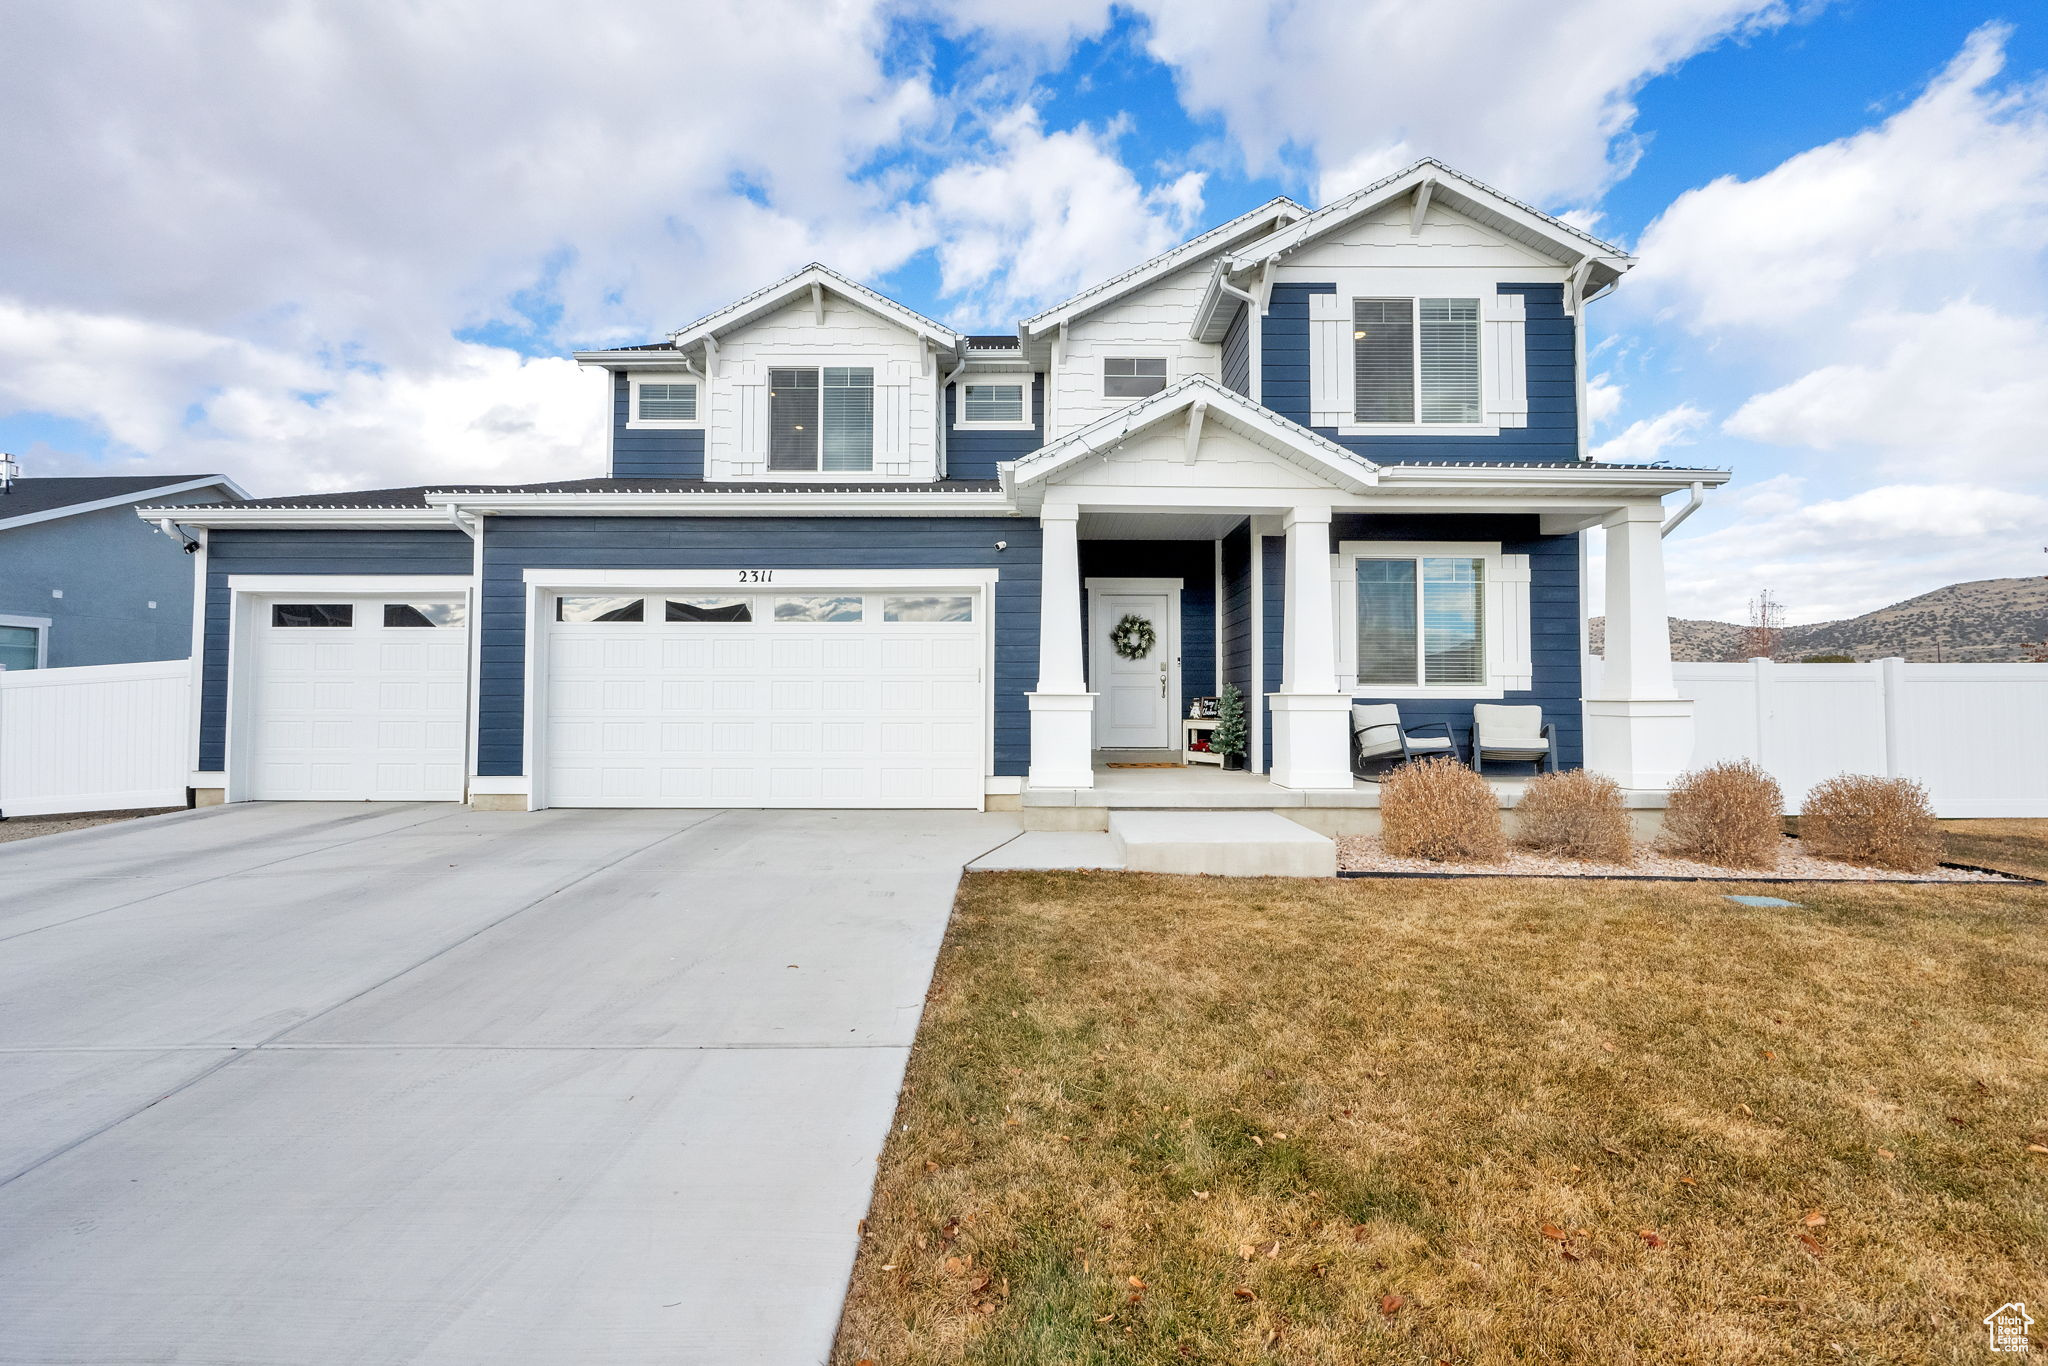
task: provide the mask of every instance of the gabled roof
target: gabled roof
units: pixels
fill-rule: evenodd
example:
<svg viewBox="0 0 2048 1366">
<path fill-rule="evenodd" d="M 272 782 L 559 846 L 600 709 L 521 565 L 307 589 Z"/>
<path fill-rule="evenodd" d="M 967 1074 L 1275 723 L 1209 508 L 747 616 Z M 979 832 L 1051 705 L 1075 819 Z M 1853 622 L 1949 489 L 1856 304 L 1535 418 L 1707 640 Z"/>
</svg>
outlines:
<svg viewBox="0 0 2048 1366">
<path fill-rule="evenodd" d="M 671 335 L 671 345 L 678 350 L 776 310 L 816 288 L 827 290 L 872 313 L 931 340 L 947 351 L 957 351 L 966 345 L 962 334 L 818 263 L 812 263 L 791 274 L 693 322 Z"/>
<path fill-rule="evenodd" d="M 1041 333 L 1108 304 L 1212 252 L 1220 252 L 1275 223 L 1292 222 L 1309 213 L 1306 207 L 1282 195 L 1090 288 L 1020 323 L 1020 334 Z"/>
<path fill-rule="evenodd" d="M 0 498 L 0 530 L 127 505 L 211 487 L 223 488 L 237 502 L 245 497 L 244 491 L 225 475 L 160 475 L 17 478 Z"/>
<path fill-rule="evenodd" d="M 1246 432 L 1259 444 L 1321 475 L 1335 487 L 1359 493 L 1376 485 L 1380 466 L 1202 375 L 1190 375 L 1149 398 L 1134 402 L 1042 447 L 1006 467 L 1005 486 L 1014 491 L 1043 482 L 1060 471 L 1108 451 L 1137 434 L 1177 418 L 1197 404 L 1205 405 L 1207 419 L 1220 419 Z"/>
<path fill-rule="evenodd" d="M 1431 198 L 1525 246 L 1553 256 L 1568 266 L 1592 259 L 1597 273 L 1604 262 L 1608 276 L 1595 284 L 1609 283 L 1635 263 L 1632 257 L 1621 249 L 1499 191 L 1432 158 L 1427 158 L 1326 205 L 1231 256 L 1230 267 L 1234 272 L 1279 259 L 1341 226 L 1428 186 Z"/>
</svg>

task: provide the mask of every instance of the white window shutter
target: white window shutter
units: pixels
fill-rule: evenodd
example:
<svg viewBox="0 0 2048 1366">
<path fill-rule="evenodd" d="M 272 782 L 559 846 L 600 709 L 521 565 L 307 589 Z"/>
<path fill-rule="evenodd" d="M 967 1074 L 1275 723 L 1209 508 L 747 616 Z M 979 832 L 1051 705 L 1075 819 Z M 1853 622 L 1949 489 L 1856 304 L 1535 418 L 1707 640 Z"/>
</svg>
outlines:
<svg viewBox="0 0 2048 1366">
<path fill-rule="evenodd" d="M 764 369 L 758 362 L 727 363 L 734 398 L 737 435 L 736 460 L 740 468 L 738 472 L 753 473 L 764 467 L 767 459 L 770 396 Z"/>
<path fill-rule="evenodd" d="M 1487 596 L 1489 670 L 1496 685 L 1504 691 L 1526 691 L 1533 687 L 1533 673 L 1531 617 L 1531 563 L 1528 555 L 1502 555 L 1492 564 Z"/>
<path fill-rule="evenodd" d="M 1486 297 L 1483 302 L 1484 340 L 1484 421 L 1499 428 L 1528 426 L 1525 300 L 1521 294 L 1500 294 Z"/>
<path fill-rule="evenodd" d="M 1309 294 L 1310 410 L 1312 427 L 1335 427 L 1352 422 L 1350 319 L 1347 301 L 1335 294 Z"/>
<path fill-rule="evenodd" d="M 875 438 L 874 443 L 874 467 L 877 473 L 907 473 L 910 460 L 910 400 L 914 367 L 906 362 L 895 361 L 876 371 L 874 399 Z"/>
</svg>

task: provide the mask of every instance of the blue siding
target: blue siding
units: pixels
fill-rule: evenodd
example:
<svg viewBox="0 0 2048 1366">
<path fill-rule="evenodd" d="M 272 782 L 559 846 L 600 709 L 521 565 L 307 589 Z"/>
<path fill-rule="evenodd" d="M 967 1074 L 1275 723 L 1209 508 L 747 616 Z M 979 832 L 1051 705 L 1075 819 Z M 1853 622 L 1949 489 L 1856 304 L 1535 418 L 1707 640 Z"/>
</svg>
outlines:
<svg viewBox="0 0 2048 1366">
<path fill-rule="evenodd" d="M 56 668 L 184 659 L 190 655 L 195 562 L 179 541 L 139 519 L 132 504 L 61 517 L 0 531 L 0 613 L 48 618 L 45 667 Z M 150 501 L 168 503 L 215 501 L 223 492 L 212 487 Z M 0 517 L 8 514 L 6 498 L 0 496 Z"/>
<path fill-rule="evenodd" d="M 1341 436 L 1332 428 L 1315 429 L 1322 435 L 1377 462 L 1452 460 L 1499 462 L 1569 461 L 1578 459 L 1573 321 L 1563 311 L 1562 286 L 1546 284 L 1501 284 L 1498 292 L 1523 294 L 1525 301 L 1529 414 L 1527 427 L 1502 429 L 1498 436 Z M 1282 283 L 1275 286 L 1262 332 L 1263 404 L 1304 426 L 1310 422 L 1309 385 L 1308 295 L 1335 293 L 1334 284 Z"/>
<path fill-rule="evenodd" d="M 230 575 L 267 574 L 316 575 L 471 575 L 474 565 L 473 542 L 467 534 L 455 530 L 385 531 L 275 530 L 215 530 L 209 533 L 208 545 L 198 766 L 201 770 L 218 771 L 225 765 L 226 699 L 229 668 Z"/>
<path fill-rule="evenodd" d="M 1082 580 L 1098 577 L 1175 578 L 1182 580 L 1181 607 L 1181 636 L 1182 716 L 1194 697 L 1214 694 L 1216 669 L 1215 545 L 1213 541 L 1083 541 L 1078 546 Z M 1083 596 L 1084 660 L 1093 643 L 1093 626 L 1088 620 L 1086 592 Z"/>
<path fill-rule="evenodd" d="M 1222 339 L 1220 361 L 1220 378 L 1224 386 L 1242 395 L 1250 396 L 1249 369 L 1249 306 L 1240 302 Z"/>
<path fill-rule="evenodd" d="M 613 443 L 611 475 L 617 477 L 703 478 L 704 471 L 705 429 L 629 429 L 630 382 L 626 373 L 613 374 Z M 704 396 L 700 390 L 699 416 L 704 418 Z"/>
<path fill-rule="evenodd" d="M 1224 682 L 1236 685 L 1249 701 L 1252 691 L 1250 533 L 1248 520 L 1222 540 L 1223 590 L 1222 639 L 1219 645 L 1223 658 Z"/>
<path fill-rule="evenodd" d="M 532 517 L 490 519 L 485 537 L 478 751 L 480 774 L 498 776 L 524 773 L 525 570 L 529 568 L 682 569 L 779 568 L 993 568 L 999 571 L 995 608 L 995 773 L 1021 775 L 1029 764 L 1027 693 L 1037 682 L 1040 528 L 1033 520 L 1002 518 L 737 518 Z"/>
<path fill-rule="evenodd" d="M 1578 535 L 1542 536 L 1535 515 L 1387 516 L 1339 513 L 1332 519 L 1332 546 L 1341 541 L 1499 541 L 1504 553 L 1531 557 L 1531 622 L 1532 688 L 1505 694 L 1502 703 L 1542 705 L 1546 721 L 1556 724 L 1561 767 L 1581 766 L 1582 738 Z M 1277 692 L 1281 680 L 1280 619 L 1284 609 L 1284 538 L 1265 537 L 1266 687 Z M 1359 694 L 1356 702 L 1397 702 L 1406 725 L 1442 721 L 1450 723 L 1461 748 L 1469 752 L 1473 701 L 1442 699 L 1382 698 Z M 1521 765 L 1511 765 L 1503 773 L 1525 772 Z M 1267 752 L 1270 761 L 1270 715 Z"/>
<path fill-rule="evenodd" d="M 998 478 L 996 464 L 1020 459 L 1043 444 L 1044 379 L 1042 375 L 1034 375 L 1031 388 L 1030 410 L 1033 427 L 1031 431 L 997 431 L 953 426 L 959 383 L 947 387 L 945 396 L 947 431 L 947 476 L 954 479 L 977 480 Z"/>
</svg>

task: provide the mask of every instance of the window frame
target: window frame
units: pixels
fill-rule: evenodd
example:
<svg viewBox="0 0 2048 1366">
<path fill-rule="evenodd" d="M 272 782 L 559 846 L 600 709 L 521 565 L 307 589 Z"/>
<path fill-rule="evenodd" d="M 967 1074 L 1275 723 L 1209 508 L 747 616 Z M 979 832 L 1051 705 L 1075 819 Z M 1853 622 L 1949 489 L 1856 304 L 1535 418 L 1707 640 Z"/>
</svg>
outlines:
<svg viewBox="0 0 2048 1366">
<path fill-rule="evenodd" d="M 701 376 L 681 371 L 653 371 L 649 372 L 629 372 L 628 377 L 628 395 L 626 428 L 636 430 L 699 430 L 706 427 L 707 387 Z M 649 384 L 689 384 L 696 390 L 695 417 L 691 419 L 644 419 L 640 417 L 640 392 L 643 386 Z"/>
<path fill-rule="evenodd" d="M 1332 557 L 1333 608 L 1336 618 L 1338 673 L 1344 692 L 1364 700 L 1435 699 L 1498 700 L 1509 692 L 1508 659 L 1516 641 L 1528 640 L 1527 597 L 1511 591 L 1516 579 L 1499 542 L 1434 542 L 1342 541 Z M 1419 561 L 1430 558 L 1472 559 L 1482 561 L 1480 654 L 1483 664 L 1482 682 L 1465 684 L 1369 684 L 1358 682 L 1357 595 L 1356 567 L 1359 560 L 1416 560 L 1418 673 L 1422 666 L 1421 644 L 1428 626 L 1421 608 L 1424 581 Z M 1529 686 L 1517 678 L 1517 691 Z"/>
<path fill-rule="evenodd" d="M 886 365 L 870 358 L 865 364 L 849 364 L 837 359 L 830 361 L 762 361 L 761 370 L 764 401 L 765 446 L 761 472 L 770 479 L 843 478 L 875 478 L 880 445 L 878 429 L 885 386 L 881 377 Z M 869 375 L 869 437 L 868 464 L 863 468 L 826 469 L 823 445 L 825 433 L 825 372 L 829 370 L 865 370 Z M 811 371 L 817 378 L 816 438 L 812 444 L 812 463 L 806 468 L 774 465 L 774 373 L 778 371 Z"/>
<path fill-rule="evenodd" d="M 985 431 L 1035 431 L 1038 425 L 1033 419 L 1033 394 L 1036 373 L 1025 371 L 993 371 L 962 374 L 953 382 L 954 398 L 952 427 L 956 430 Z M 1022 419 L 1017 421 L 973 421 L 966 417 L 966 390 L 968 386 L 1000 386 L 1014 384 L 1020 387 Z"/>
<path fill-rule="evenodd" d="M 28 669 L 15 672 L 30 672 L 48 669 L 48 654 L 50 631 L 54 620 L 48 617 L 7 614 L 0 614 L 0 627 L 10 627 L 30 629 L 35 632 L 36 652 L 36 662 Z"/>
<path fill-rule="evenodd" d="M 1433 292 L 1423 293 L 1421 283 L 1404 281 L 1375 288 L 1379 281 L 1354 281 L 1339 285 L 1345 343 L 1342 362 L 1347 377 L 1353 373 L 1356 361 L 1354 311 L 1360 301 L 1406 300 L 1410 307 L 1411 353 L 1411 399 L 1414 420 L 1402 422 L 1358 421 L 1355 385 L 1347 379 L 1351 402 L 1336 430 L 1344 436 L 1454 435 L 1463 436 L 1498 436 L 1503 428 L 1487 419 L 1489 377 L 1493 372 L 1495 338 L 1489 325 L 1489 299 L 1498 293 L 1496 285 L 1463 278 L 1451 282 L 1431 282 Z M 1424 298 L 1443 300 L 1473 300 L 1477 306 L 1478 420 L 1467 422 L 1428 422 L 1421 420 L 1423 398 L 1421 386 L 1423 330 L 1420 305 Z"/>
<path fill-rule="evenodd" d="M 1104 401 L 1118 404 L 1140 402 L 1152 397 L 1172 386 L 1176 381 L 1174 357 L 1171 353 L 1134 353 L 1125 352 L 1106 352 L 1101 355 L 1097 373 L 1101 396 Z M 1124 361 L 1158 361 L 1164 366 L 1160 389 L 1141 395 L 1115 395 L 1108 392 L 1109 377 L 1107 367 L 1111 360 Z"/>
</svg>

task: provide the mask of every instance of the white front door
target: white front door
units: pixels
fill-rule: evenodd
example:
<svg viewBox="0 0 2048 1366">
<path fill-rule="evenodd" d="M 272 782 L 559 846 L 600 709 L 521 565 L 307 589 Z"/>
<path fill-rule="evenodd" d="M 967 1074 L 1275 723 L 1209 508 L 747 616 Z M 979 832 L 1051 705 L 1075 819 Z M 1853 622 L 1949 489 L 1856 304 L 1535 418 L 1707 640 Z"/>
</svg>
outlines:
<svg viewBox="0 0 2048 1366">
<path fill-rule="evenodd" d="M 1097 694 L 1094 711 L 1096 748 L 1177 748 L 1175 728 L 1179 710 L 1179 580 L 1089 580 L 1091 690 Z M 1137 659 L 1119 652 L 1114 641 L 1117 629 L 1128 616 L 1150 624 L 1155 640 Z"/>
</svg>

